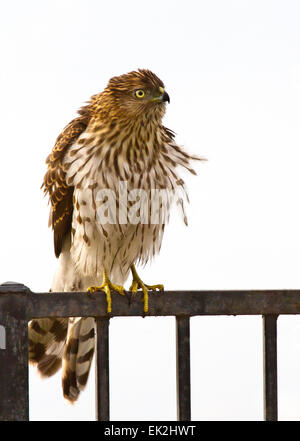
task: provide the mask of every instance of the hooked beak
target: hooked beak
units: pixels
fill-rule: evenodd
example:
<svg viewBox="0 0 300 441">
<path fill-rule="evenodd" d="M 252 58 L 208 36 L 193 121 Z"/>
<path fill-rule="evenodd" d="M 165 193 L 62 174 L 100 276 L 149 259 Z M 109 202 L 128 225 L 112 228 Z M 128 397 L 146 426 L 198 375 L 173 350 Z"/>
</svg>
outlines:
<svg viewBox="0 0 300 441">
<path fill-rule="evenodd" d="M 152 99 L 152 102 L 157 102 L 161 103 L 166 102 L 170 103 L 170 98 L 167 92 L 166 93 L 163 87 L 160 87 L 159 90 L 161 94 L 159 96 Z"/>
<path fill-rule="evenodd" d="M 164 92 L 162 96 L 162 102 L 166 102 L 170 103 L 170 98 L 167 92 Z"/>
</svg>

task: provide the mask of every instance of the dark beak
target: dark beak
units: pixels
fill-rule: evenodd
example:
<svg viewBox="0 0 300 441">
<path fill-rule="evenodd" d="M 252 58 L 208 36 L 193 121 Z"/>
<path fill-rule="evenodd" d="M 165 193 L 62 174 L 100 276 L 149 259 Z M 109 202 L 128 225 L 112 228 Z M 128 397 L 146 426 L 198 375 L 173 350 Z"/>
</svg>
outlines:
<svg viewBox="0 0 300 441">
<path fill-rule="evenodd" d="M 164 92 L 163 97 L 162 95 L 162 100 L 163 102 L 167 102 L 170 103 L 170 98 L 167 92 Z"/>
</svg>

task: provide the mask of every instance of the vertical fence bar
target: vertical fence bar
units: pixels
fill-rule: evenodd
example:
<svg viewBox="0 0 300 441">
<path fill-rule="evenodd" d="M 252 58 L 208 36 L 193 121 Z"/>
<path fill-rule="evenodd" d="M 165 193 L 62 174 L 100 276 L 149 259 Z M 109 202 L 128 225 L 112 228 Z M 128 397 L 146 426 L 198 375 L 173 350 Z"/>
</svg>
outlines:
<svg viewBox="0 0 300 441">
<path fill-rule="evenodd" d="M 278 315 L 263 315 L 263 342 L 264 364 L 264 417 L 266 421 L 277 421 L 278 417 L 278 407 L 277 384 L 277 321 Z"/>
<path fill-rule="evenodd" d="M 16 321 L 11 317 L 7 316 L 8 319 L 12 318 L 11 322 L 5 327 L 5 332 L 6 348 L 0 348 L 0 421 L 29 421 L 29 403 L 28 380 L 28 334 L 27 330 L 28 324 L 26 320 Z M 3 334 L 3 328 L 1 330 Z"/>
<path fill-rule="evenodd" d="M 191 421 L 191 408 L 190 363 L 190 317 L 182 317 L 176 316 L 176 352 L 177 388 L 177 417 L 178 421 Z"/>
<path fill-rule="evenodd" d="M 0 293 L 0 421 L 25 421 L 29 420 L 28 360 L 28 321 L 26 317 L 26 294 L 28 289 L 22 285 L 11 282 L 0 285 L 2 289 Z"/>
<path fill-rule="evenodd" d="M 109 421 L 110 415 L 109 385 L 109 319 L 102 319 L 96 318 L 96 357 L 95 361 L 96 375 L 96 419 L 99 421 Z"/>
</svg>

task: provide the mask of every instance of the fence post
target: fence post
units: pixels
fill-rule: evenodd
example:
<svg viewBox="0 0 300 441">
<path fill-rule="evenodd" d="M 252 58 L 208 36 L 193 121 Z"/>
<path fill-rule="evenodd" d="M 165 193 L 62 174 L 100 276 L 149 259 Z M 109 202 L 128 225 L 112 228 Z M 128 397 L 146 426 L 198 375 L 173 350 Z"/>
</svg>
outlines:
<svg viewBox="0 0 300 441">
<path fill-rule="evenodd" d="M 95 359 L 96 377 L 96 419 L 99 421 L 109 421 L 110 415 L 109 388 L 109 319 L 96 318 L 96 355 Z"/>
<path fill-rule="evenodd" d="M 191 421 L 191 408 L 190 375 L 190 316 L 176 316 L 176 357 L 177 361 L 176 365 L 177 377 L 177 419 L 180 421 Z"/>
<path fill-rule="evenodd" d="M 277 385 L 277 321 L 278 315 L 263 315 L 263 340 L 264 362 L 264 416 L 266 421 L 277 421 L 278 417 L 278 408 Z"/>
<path fill-rule="evenodd" d="M 0 420 L 9 421 L 25 421 L 29 420 L 29 403 L 28 380 L 28 321 L 26 313 L 26 293 L 30 291 L 24 285 L 8 282 L 0 286 Z"/>
</svg>

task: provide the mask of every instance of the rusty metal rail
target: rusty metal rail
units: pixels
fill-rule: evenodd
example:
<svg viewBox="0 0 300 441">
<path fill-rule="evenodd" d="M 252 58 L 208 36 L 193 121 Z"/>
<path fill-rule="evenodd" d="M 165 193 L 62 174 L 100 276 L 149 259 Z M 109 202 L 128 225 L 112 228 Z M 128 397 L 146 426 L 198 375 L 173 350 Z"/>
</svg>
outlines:
<svg viewBox="0 0 300 441">
<path fill-rule="evenodd" d="M 23 285 L 12 283 L 0 284 L 0 420 L 29 420 L 28 369 L 28 321 L 33 318 L 50 317 L 95 317 L 97 332 L 96 357 L 96 414 L 98 420 L 109 421 L 109 318 L 120 316 L 144 316 L 140 294 L 132 300 L 130 292 L 123 296 L 112 294 L 113 310 L 109 317 L 106 312 L 106 299 L 104 293 L 99 292 L 89 296 L 85 293 L 33 293 Z M 300 290 L 253 290 L 251 291 L 172 291 L 152 294 L 149 304 L 149 316 L 176 316 L 177 394 L 178 421 L 187 421 L 191 420 L 190 361 L 190 317 L 205 315 L 263 315 L 264 367 L 264 396 L 265 420 L 277 420 L 277 317 L 281 314 L 300 314 Z"/>
</svg>

